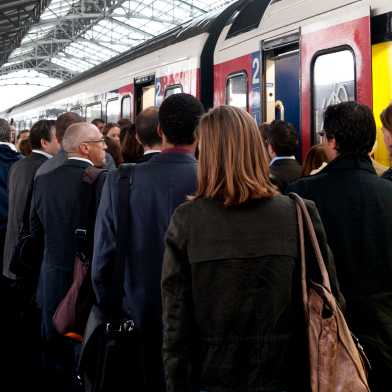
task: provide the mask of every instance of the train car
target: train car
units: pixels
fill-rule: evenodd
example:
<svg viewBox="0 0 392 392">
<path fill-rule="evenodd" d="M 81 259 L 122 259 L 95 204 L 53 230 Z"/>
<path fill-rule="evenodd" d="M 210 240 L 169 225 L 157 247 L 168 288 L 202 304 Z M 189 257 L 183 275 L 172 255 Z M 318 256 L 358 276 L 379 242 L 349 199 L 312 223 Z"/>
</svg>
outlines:
<svg viewBox="0 0 392 392">
<path fill-rule="evenodd" d="M 250 1 L 229 25 L 222 30 L 214 55 L 214 76 L 215 82 L 214 105 L 229 104 L 239 106 L 249 111 L 258 122 L 284 119 L 294 124 L 300 133 L 300 155 L 304 156 L 310 147 L 320 141 L 318 133 L 323 127 L 323 114 L 328 105 L 354 99 L 373 108 L 379 127 L 375 158 L 389 167 L 389 157 L 382 140 L 381 125 L 378 119 L 381 111 L 391 100 L 392 1 L 388 0 L 327 0 L 323 1 L 305 0 L 276 0 L 270 2 Z"/>
<path fill-rule="evenodd" d="M 356 100 L 373 108 L 377 122 L 381 110 L 392 100 L 392 2 L 388 0 L 240 0 L 218 13 L 213 13 L 181 26 L 87 72 L 9 110 L 7 114 L 24 127 L 25 122 L 68 110 L 78 110 L 88 121 L 95 117 L 101 117 L 110 122 L 122 117 L 134 118 L 146 106 L 159 105 L 167 95 L 183 91 L 199 97 L 206 107 L 223 104 L 234 105 L 248 110 L 259 123 L 277 118 L 291 121 L 299 131 L 300 137 L 299 157 L 304 156 L 311 145 L 319 142 L 319 132 L 323 127 L 323 112 L 329 104 L 350 100 Z M 389 158 L 379 129 L 375 158 L 389 167 Z"/>
<path fill-rule="evenodd" d="M 56 118 L 58 114 L 68 111 L 78 112 L 89 121 L 95 118 L 102 118 L 108 122 L 114 122 L 121 118 L 129 118 L 133 120 L 143 108 L 154 105 L 159 106 L 165 97 L 180 92 L 186 92 L 194 95 L 206 102 L 210 99 L 212 105 L 212 91 L 208 83 L 201 83 L 201 79 L 211 79 L 213 62 L 214 44 L 227 19 L 241 6 L 242 1 L 222 11 L 210 13 L 176 28 L 79 75 L 75 78 L 57 86 L 10 109 L 7 114 L 7 118 L 13 118 L 19 130 L 25 128 L 40 118 Z"/>
</svg>

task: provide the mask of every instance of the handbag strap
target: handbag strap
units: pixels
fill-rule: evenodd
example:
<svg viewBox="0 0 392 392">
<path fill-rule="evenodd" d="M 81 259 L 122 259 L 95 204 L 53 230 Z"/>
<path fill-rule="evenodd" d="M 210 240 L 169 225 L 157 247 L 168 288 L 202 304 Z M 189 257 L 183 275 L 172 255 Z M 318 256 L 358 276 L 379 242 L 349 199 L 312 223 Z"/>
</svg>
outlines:
<svg viewBox="0 0 392 392">
<path fill-rule="evenodd" d="M 88 257 L 87 253 L 88 251 L 88 237 L 91 233 L 88 233 L 89 225 L 91 221 L 91 203 L 93 199 L 94 191 L 94 185 L 100 175 L 104 170 L 93 167 L 89 167 L 84 170 L 81 180 L 82 182 L 79 205 L 80 207 L 79 219 L 75 230 L 76 246 L 76 252 L 82 262 L 87 261 Z"/>
<path fill-rule="evenodd" d="M 30 212 L 32 199 L 33 187 L 33 183 L 31 183 L 29 188 L 27 196 L 24 210 L 23 214 L 22 221 L 19 228 L 19 233 L 27 233 L 31 230 L 29 229 L 30 225 Z"/>
<path fill-rule="evenodd" d="M 118 224 L 117 235 L 116 260 L 114 267 L 112 278 L 112 299 L 113 309 L 110 310 L 113 317 L 121 317 L 122 313 L 122 302 L 124 290 L 124 281 L 125 263 L 128 247 L 129 249 L 129 239 L 131 226 L 130 223 L 130 210 L 129 205 L 130 189 L 133 183 L 134 172 L 136 164 L 132 163 L 128 164 L 121 164 L 118 170 L 119 174 L 118 202 L 117 219 Z"/>
<path fill-rule="evenodd" d="M 308 303 L 307 275 L 306 262 L 305 235 L 305 226 L 309 235 L 311 243 L 319 270 L 321 274 L 322 282 L 322 286 L 330 292 L 328 293 L 332 293 L 330 281 L 327 269 L 325 264 L 314 227 L 314 226 L 304 200 L 296 193 L 290 193 L 289 196 L 294 200 L 296 207 L 298 223 L 300 246 L 301 270 L 301 280 L 304 304 Z"/>
</svg>

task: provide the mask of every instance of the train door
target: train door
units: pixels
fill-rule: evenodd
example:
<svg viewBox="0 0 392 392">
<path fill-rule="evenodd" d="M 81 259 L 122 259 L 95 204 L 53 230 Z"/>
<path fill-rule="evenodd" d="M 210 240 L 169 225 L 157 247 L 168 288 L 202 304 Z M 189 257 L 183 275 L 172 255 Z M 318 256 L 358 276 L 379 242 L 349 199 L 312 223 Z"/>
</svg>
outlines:
<svg viewBox="0 0 392 392">
<path fill-rule="evenodd" d="M 319 131 L 323 131 L 323 119 L 325 110 L 329 105 L 351 100 L 355 100 L 372 108 L 372 72 L 370 24 L 370 9 L 368 1 L 360 1 L 353 4 L 344 6 L 316 17 L 307 24 L 302 26 L 300 43 L 301 57 L 301 114 L 302 150 L 303 156 L 312 145 L 320 142 Z"/>
<path fill-rule="evenodd" d="M 298 35 L 290 37 L 290 42 L 282 46 L 282 38 L 269 42 L 263 42 L 264 76 L 263 80 L 265 81 L 264 95 L 264 120 L 270 122 L 273 120 L 284 120 L 293 124 L 298 131 L 299 139 L 299 147 L 301 142 L 300 123 L 300 85 L 299 81 L 300 73 L 300 59 L 298 43 L 293 41 L 297 41 Z M 300 158 L 300 146 L 297 153 Z"/>
<path fill-rule="evenodd" d="M 135 111 L 135 116 L 148 107 L 155 106 L 155 75 L 151 75 L 140 78 L 136 78 L 134 85 L 135 90 L 134 93 Z"/>
</svg>

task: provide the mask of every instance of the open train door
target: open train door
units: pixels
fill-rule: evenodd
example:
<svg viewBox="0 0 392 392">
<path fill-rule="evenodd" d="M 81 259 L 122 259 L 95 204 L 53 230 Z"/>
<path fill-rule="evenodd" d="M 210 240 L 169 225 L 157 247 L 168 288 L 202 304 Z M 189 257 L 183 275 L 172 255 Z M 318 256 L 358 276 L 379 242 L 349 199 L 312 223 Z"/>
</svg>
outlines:
<svg viewBox="0 0 392 392">
<path fill-rule="evenodd" d="M 261 42 L 264 75 L 263 79 L 264 83 L 264 94 L 263 98 L 264 116 L 265 121 L 270 122 L 273 120 L 284 120 L 294 125 L 299 135 L 299 147 L 301 143 L 300 116 L 300 62 L 299 39 L 299 32 L 295 32 L 267 40 Z M 300 160 L 300 148 L 298 148 L 297 156 Z"/>
<path fill-rule="evenodd" d="M 350 5 L 341 6 L 318 16 L 302 26 L 300 43 L 301 57 L 301 111 L 302 149 L 303 157 L 312 144 L 320 143 L 318 132 L 323 129 L 323 114 L 328 105 L 350 100 L 355 100 L 372 108 L 371 35 L 371 28 L 370 9 L 368 1 L 360 1 Z"/>
</svg>

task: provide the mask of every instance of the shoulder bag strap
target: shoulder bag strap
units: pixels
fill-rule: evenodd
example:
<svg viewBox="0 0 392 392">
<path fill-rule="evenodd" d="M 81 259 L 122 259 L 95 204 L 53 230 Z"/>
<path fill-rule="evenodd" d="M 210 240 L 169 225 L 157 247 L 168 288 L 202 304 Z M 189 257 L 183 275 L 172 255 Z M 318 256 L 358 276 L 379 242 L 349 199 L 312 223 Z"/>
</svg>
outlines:
<svg viewBox="0 0 392 392">
<path fill-rule="evenodd" d="M 78 255 L 82 262 L 86 261 L 88 257 L 87 253 L 88 251 L 87 247 L 88 245 L 88 230 L 89 226 L 91 209 L 91 204 L 93 197 L 94 189 L 93 185 L 94 185 L 95 180 L 98 176 L 92 182 L 89 174 L 93 168 L 88 166 L 82 174 L 81 182 L 82 181 L 80 197 L 80 204 L 79 202 L 80 209 L 79 218 L 77 226 L 75 230 L 76 246 L 76 251 Z"/>
<path fill-rule="evenodd" d="M 320 272 L 322 279 L 322 284 L 331 294 L 332 292 L 328 272 L 325 265 L 316 234 L 311 218 L 304 201 L 297 193 L 290 193 L 289 195 L 295 202 L 297 213 L 298 225 L 299 231 L 301 266 L 301 277 L 304 303 L 306 304 L 308 300 L 307 280 L 306 261 L 305 238 L 304 229 L 306 227 Z"/>
<path fill-rule="evenodd" d="M 124 279 L 125 263 L 127 252 L 129 247 L 130 229 L 131 231 L 130 218 L 129 197 L 134 175 L 135 164 L 122 164 L 119 168 L 118 210 L 117 211 L 117 236 L 116 261 L 113 272 L 112 280 L 113 294 L 113 302 L 114 307 L 113 312 L 114 315 L 121 315 L 122 311 L 122 302 L 124 290 Z"/>
</svg>

